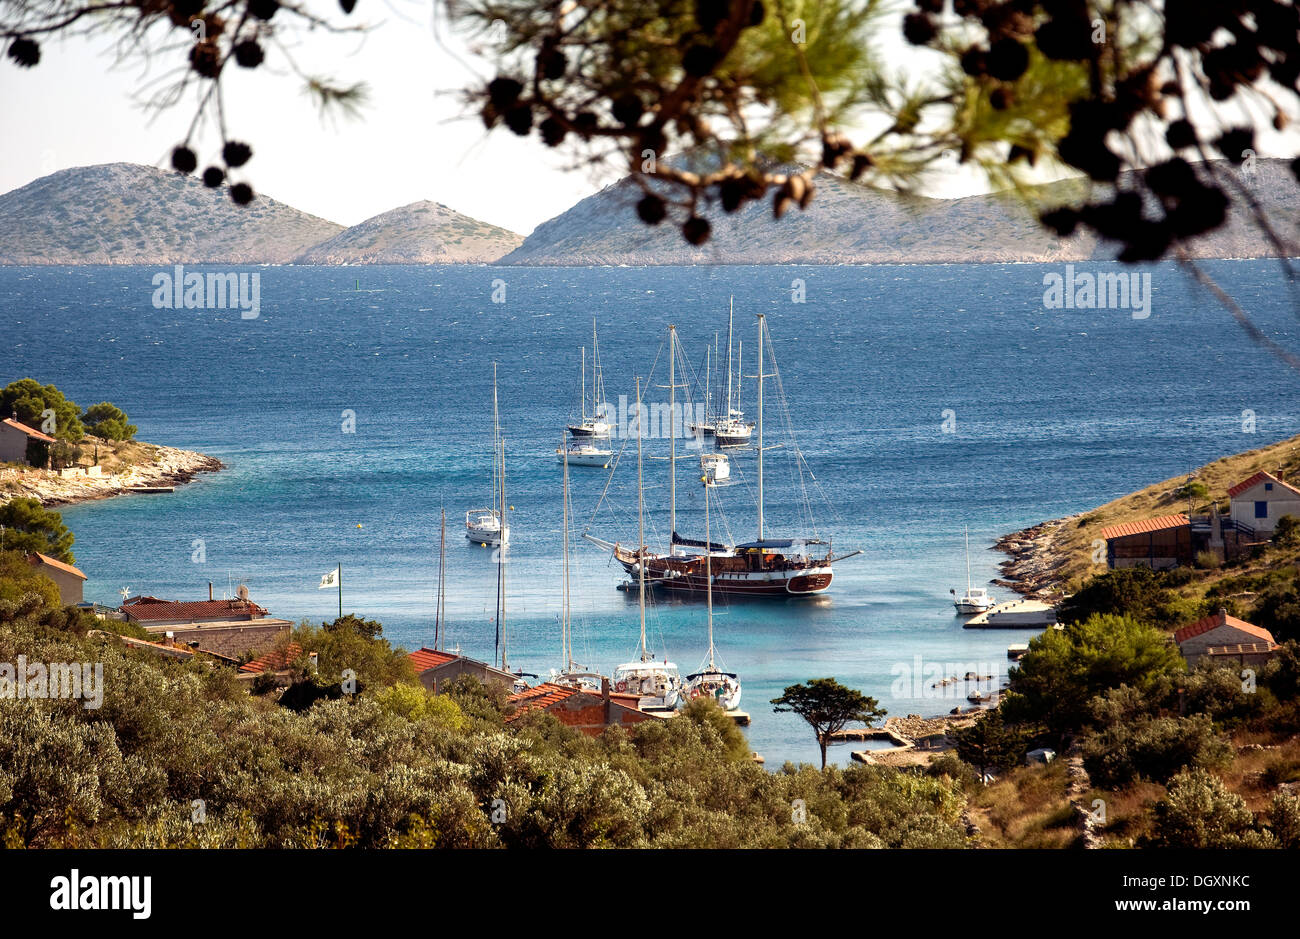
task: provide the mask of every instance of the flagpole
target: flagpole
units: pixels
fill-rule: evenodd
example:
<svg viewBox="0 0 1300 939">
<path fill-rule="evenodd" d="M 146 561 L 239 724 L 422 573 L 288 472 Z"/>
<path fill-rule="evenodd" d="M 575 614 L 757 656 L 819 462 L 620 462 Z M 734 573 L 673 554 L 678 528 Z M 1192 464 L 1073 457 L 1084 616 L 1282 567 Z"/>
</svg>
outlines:
<svg viewBox="0 0 1300 939">
<path fill-rule="evenodd" d="M 337 565 L 338 581 L 339 611 L 339 619 L 342 619 L 343 615 L 342 608 L 342 583 L 341 562 Z"/>
</svg>

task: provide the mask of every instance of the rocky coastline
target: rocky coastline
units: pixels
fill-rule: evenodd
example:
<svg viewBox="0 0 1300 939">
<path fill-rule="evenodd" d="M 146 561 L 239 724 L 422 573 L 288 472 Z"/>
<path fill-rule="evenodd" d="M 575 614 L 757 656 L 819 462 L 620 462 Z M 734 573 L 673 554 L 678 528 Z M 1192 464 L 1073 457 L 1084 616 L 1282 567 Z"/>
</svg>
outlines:
<svg viewBox="0 0 1300 939">
<path fill-rule="evenodd" d="M 1060 549 L 1056 542 L 1072 523 L 1076 526 L 1082 514 L 1074 515 L 1043 522 L 1022 530 L 1005 535 L 994 544 L 995 549 L 1007 555 L 1008 559 L 1000 563 L 1001 577 L 994 579 L 993 583 L 1011 589 L 1027 598 L 1055 604 L 1063 598 L 1065 583 L 1060 571 L 1068 560 L 1067 552 Z"/>
<path fill-rule="evenodd" d="M 115 472 L 92 475 L 85 473 L 86 467 L 79 467 L 80 473 L 67 473 L 20 467 L 0 468 L 0 506 L 16 498 L 33 498 L 46 507 L 63 506 L 118 496 L 137 488 L 167 487 L 186 484 L 200 474 L 215 472 L 225 468 L 220 460 L 202 453 L 157 445 L 141 445 L 146 448 L 147 457 Z"/>
</svg>

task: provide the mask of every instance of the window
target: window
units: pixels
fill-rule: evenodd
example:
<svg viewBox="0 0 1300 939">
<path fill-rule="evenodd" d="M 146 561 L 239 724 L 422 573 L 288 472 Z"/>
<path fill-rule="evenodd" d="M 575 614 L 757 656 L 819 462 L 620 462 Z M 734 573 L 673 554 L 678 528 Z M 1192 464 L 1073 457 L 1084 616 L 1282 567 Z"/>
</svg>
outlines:
<svg viewBox="0 0 1300 939">
<path fill-rule="evenodd" d="M 1274 485 L 1270 482 L 1265 482 L 1265 491 L 1272 491 Z"/>
<path fill-rule="evenodd" d="M 1254 504 L 1255 509 L 1254 516 L 1257 519 L 1268 519 L 1268 501 L 1256 501 Z"/>
</svg>

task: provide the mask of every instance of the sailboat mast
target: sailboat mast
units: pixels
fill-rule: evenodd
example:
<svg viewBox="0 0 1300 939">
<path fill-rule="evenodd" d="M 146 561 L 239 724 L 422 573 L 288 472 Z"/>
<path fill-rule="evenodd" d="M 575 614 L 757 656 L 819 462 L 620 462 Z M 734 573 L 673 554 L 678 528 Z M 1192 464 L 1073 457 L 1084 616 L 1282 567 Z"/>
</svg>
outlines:
<svg viewBox="0 0 1300 939">
<path fill-rule="evenodd" d="M 498 548 L 498 561 L 500 606 L 499 623 L 502 669 L 508 671 L 508 654 L 505 627 L 507 599 L 506 586 L 505 553 L 507 549 L 507 518 L 505 460 L 505 442 L 503 439 L 499 444 L 501 473 L 500 478 L 500 516 L 501 524 Z"/>
<path fill-rule="evenodd" d="M 763 418 L 764 406 L 763 401 L 764 373 L 764 331 L 765 323 L 764 314 L 759 313 L 758 318 L 758 367 L 756 375 L 757 387 L 757 431 L 758 435 L 757 456 L 757 502 L 758 540 L 762 542 L 764 535 L 763 440 Z"/>
<path fill-rule="evenodd" d="M 708 635 L 708 667 L 711 671 L 715 668 L 714 657 L 713 618 L 713 597 L 711 567 L 711 534 L 709 498 L 710 500 L 709 485 L 706 475 L 705 480 L 705 512 L 706 528 L 705 532 L 706 562 L 706 584 Z"/>
<path fill-rule="evenodd" d="M 732 362 L 734 307 L 734 297 L 729 300 L 728 350 L 727 383 L 727 408 L 726 417 L 730 419 L 732 408 Z"/>
<path fill-rule="evenodd" d="M 669 423 L 670 455 L 669 463 L 670 473 L 670 554 L 672 534 L 676 533 L 675 514 L 675 468 L 676 464 L 675 455 L 676 423 L 675 384 L 676 334 L 675 325 L 669 324 L 669 376 L 670 398 Z"/>
<path fill-rule="evenodd" d="M 585 380 L 586 379 L 585 348 L 583 346 L 582 351 L 581 378 L 581 398 L 582 420 L 585 423 L 587 416 L 587 404 Z"/>
<path fill-rule="evenodd" d="M 441 513 L 438 594 L 436 607 L 434 647 L 435 651 L 441 651 L 441 625 L 444 619 L 445 603 L 445 553 L 446 513 L 444 504 Z"/>
<path fill-rule="evenodd" d="M 494 360 L 493 365 L 493 497 L 492 507 L 495 513 L 498 509 L 497 499 L 500 483 L 500 476 L 504 468 L 498 461 L 500 437 L 499 412 L 497 382 L 497 364 Z"/>
<path fill-rule="evenodd" d="M 570 635 L 570 578 L 569 555 L 569 468 L 567 450 L 564 457 L 563 476 L 563 578 L 562 605 L 562 652 L 566 671 L 573 671 L 572 645 Z"/>
<path fill-rule="evenodd" d="M 965 544 L 966 562 L 968 586 L 967 587 L 967 595 L 969 598 L 971 591 L 971 573 L 969 553 L 969 537 L 968 526 L 965 526 Z"/>
<path fill-rule="evenodd" d="M 638 557 L 640 630 L 640 661 L 647 662 L 646 633 L 645 552 L 644 519 L 643 460 L 642 451 L 642 411 L 640 377 L 636 378 L 636 393 L 637 409 L 636 413 L 637 445 L 638 513 Z"/>
</svg>

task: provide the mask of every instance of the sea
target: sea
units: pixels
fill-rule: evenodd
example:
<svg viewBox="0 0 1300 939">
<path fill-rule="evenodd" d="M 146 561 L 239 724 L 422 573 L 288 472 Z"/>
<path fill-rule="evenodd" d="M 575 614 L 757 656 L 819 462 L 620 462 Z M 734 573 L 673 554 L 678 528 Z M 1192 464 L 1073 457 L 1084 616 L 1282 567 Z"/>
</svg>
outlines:
<svg viewBox="0 0 1300 939">
<path fill-rule="evenodd" d="M 590 366 L 594 317 L 606 393 L 614 409 L 634 403 L 638 378 L 648 406 L 669 402 L 666 332 L 674 324 L 682 346 L 674 396 L 700 403 L 707 361 L 725 364 L 729 305 L 734 307 L 741 408 L 756 418 L 757 314 L 764 314 L 772 342 L 765 363 L 765 533 L 768 537 L 817 536 L 856 556 L 836 564 L 833 587 L 819 597 L 739 601 L 717 598 L 713 628 L 720 661 L 741 678 L 748 739 L 770 768 L 819 758 L 811 729 L 769 703 L 791 684 L 828 676 L 873 697 L 892 715 L 937 715 L 965 705 L 971 682 L 932 687 L 938 675 L 991 674 L 990 690 L 1007 674 L 1007 648 L 1033 632 L 963 630 L 949 591 L 966 589 L 966 531 L 972 582 L 989 586 L 1003 557 L 991 549 L 1000 535 L 1101 504 L 1140 487 L 1300 432 L 1299 375 L 1175 263 L 1139 268 L 1149 293 L 1142 306 L 1112 290 L 1063 305 L 1051 285 L 1130 270 L 1104 264 L 580 268 L 450 267 L 191 267 L 188 271 L 257 274 L 261 291 L 256 317 L 233 307 L 168 308 L 154 284 L 170 267 L 0 267 L 0 379 L 52 382 L 83 407 L 108 399 L 127 411 L 142 440 L 211 453 L 227 466 L 167 495 L 131 495 L 63 508 L 89 599 L 115 605 L 126 592 L 181 600 L 232 595 L 242 585 L 275 616 L 317 623 L 338 615 L 339 593 L 318 583 L 341 567 L 343 610 L 382 622 L 387 639 L 410 650 L 434 642 L 441 513 L 446 513 L 444 646 L 545 679 L 561 663 L 562 469 L 555 455 L 567 423 L 580 413 L 583 346 Z M 576 659 L 606 673 L 639 654 L 638 594 L 617 589 L 625 575 L 583 533 L 627 544 L 637 541 L 636 439 L 617 438 L 615 469 L 571 467 L 571 608 Z M 676 467 L 676 529 L 698 539 L 704 527 L 697 440 L 681 437 L 673 464 L 664 427 L 641 443 L 646 542 L 669 542 L 669 469 Z M 1267 340 L 1300 354 L 1297 293 L 1275 261 L 1202 262 Z M 708 649 L 704 602 L 663 597 L 647 604 L 647 642 L 652 653 L 693 672 Z M 742 542 L 757 537 L 756 449 L 732 452 L 734 484 L 713 491 L 712 536 Z M 492 504 L 494 366 L 512 538 L 504 557 L 465 538 L 465 511 Z M 860 743 L 832 747 L 833 762 L 848 763 Z M 504 575 L 506 616 L 496 620 L 499 575 Z M 709 374 L 714 401 L 725 377 Z"/>
</svg>

